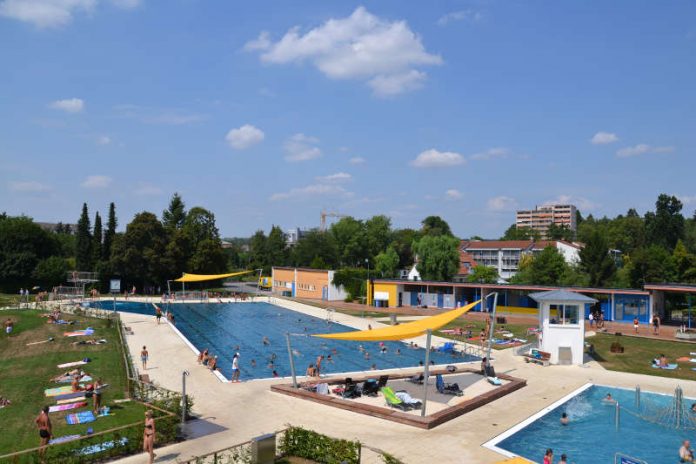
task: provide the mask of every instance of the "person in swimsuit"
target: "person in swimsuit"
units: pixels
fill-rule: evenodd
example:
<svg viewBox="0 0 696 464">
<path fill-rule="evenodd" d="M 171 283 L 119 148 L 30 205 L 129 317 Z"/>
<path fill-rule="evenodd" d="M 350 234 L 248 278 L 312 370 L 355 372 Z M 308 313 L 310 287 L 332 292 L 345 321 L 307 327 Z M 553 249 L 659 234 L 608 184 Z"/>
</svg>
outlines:
<svg viewBox="0 0 696 464">
<path fill-rule="evenodd" d="M 159 326 L 162 315 L 162 312 L 160 308 L 161 307 L 155 306 L 156 310 L 156 317 L 157 323 Z"/>
<path fill-rule="evenodd" d="M 94 384 L 93 399 L 93 406 L 94 414 L 97 415 L 99 410 L 101 406 L 102 392 L 103 383 L 101 378 L 98 378 Z"/>
<path fill-rule="evenodd" d="M 207 348 L 205 349 L 199 353 L 197 361 L 200 364 L 204 363 L 205 360 L 207 364 L 208 350 Z"/>
<path fill-rule="evenodd" d="M 52 425 L 50 419 L 48 415 L 49 410 L 49 406 L 44 406 L 41 412 L 35 421 L 37 425 L 39 431 L 40 441 L 40 446 L 39 455 L 43 461 L 45 449 L 49 442 L 52 435 Z"/>
<path fill-rule="evenodd" d="M 240 381 L 239 379 L 240 375 L 239 362 L 239 358 L 240 354 L 239 353 L 235 353 L 232 360 L 232 375 L 231 382 L 235 383 L 239 383 Z"/>
<path fill-rule="evenodd" d="M 679 450 L 680 463 L 690 463 L 694 462 L 694 456 L 690 446 L 690 440 L 684 440 Z"/>
<path fill-rule="evenodd" d="M 141 361 L 143 366 L 143 370 L 147 370 L 147 363 L 149 356 L 146 346 L 143 346 L 143 348 L 141 352 Z"/>
<path fill-rule="evenodd" d="M 321 372 L 321 367 L 322 361 L 324 358 L 324 356 L 323 355 L 319 355 L 316 360 L 316 372 L 318 377 L 320 376 Z"/>
<path fill-rule="evenodd" d="M 566 454 L 562 454 L 558 463 L 559 464 L 567 464 L 567 458 Z"/>
<path fill-rule="evenodd" d="M 76 392 L 82 390 L 82 388 L 79 383 L 80 381 L 81 376 L 79 375 L 74 375 L 71 384 L 71 388 L 73 392 Z"/>
<path fill-rule="evenodd" d="M 547 449 L 543 459 L 543 464 L 553 464 L 553 450 L 551 449 Z"/>
<path fill-rule="evenodd" d="M 153 464 L 155 456 L 154 451 L 155 435 L 156 431 L 155 426 L 155 422 L 152 411 L 150 410 L 145 412 L 145 422 L 144 429 L 143 448 L 144 452 L 148 453 L 149 457 L 149 464 Z"/>
<path fill-rule="evenodd" d="M 5 327 L 5 331 L 8 336 L 10 336 L 13 330 L 14 322 L 9 318 L 5 321 L 4 325 Z"/>
<path fill-rule="evenodd" d="M 660 320 L 659 316 L 655 315 L 654 316 L 652 320 L 653 330 L 653 334 L 655 335 L 659 335 L 660 321 Z"/>
<path fill-rule="evenodd" d="M 215 371 L 217 368 L 218 356 L 216 355 L 209 361 L 209 365 L 208 366 L 211 371 Z"/>
<path fill-rule="evenodd" d="M 569 419 L 567 413 L 563 412 L 561 416 L 560 423 L 565 426 L 566 425 L 568 425 L 569 421 Z"/>
<path fill-rule="evenodd" d="M 639 320 L 636 316 L 633 321 L 633 325 L 635 334 L 638 334 L 639 328 Z"/>
</svg>

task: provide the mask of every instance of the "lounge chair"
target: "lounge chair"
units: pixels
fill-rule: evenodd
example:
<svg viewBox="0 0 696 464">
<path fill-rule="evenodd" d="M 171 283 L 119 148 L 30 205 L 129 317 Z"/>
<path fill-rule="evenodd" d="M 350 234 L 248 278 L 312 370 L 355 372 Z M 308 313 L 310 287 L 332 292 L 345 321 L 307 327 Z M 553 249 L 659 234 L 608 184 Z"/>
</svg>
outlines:
<svg viewBox="0 0 696 464">
<path fill-rule="evenodd" d="M 459 387 L 457 383 L 449 384 L 444 382 L 444 380 L 441 374 L 436 374 L 436 387 L 437 391 L 441 394 L 458 396 L 462 396 L 464 393 Z"/>
<path fill-rule="evenodd" d="M 412 408 L 419 410 L 422 406 L 422 402 L 416 399 L 412 398 L 408 392 L 404 390 L 400 390 L 394 394 L 402 401 Z"/>
<path fill-rule="evenodd" d="M 352 379 L 348 378 L 347 377 L 344 390 L 341 396 L 348 399 L 357 398 L 361 396 L 361 392 L 356 383 L 353 383 Z"/>
<path fill-rule="evenodd" d="M 392 390 L 388 387 L 381 388 L 382 393 L 388 406 L 393 407 L 391 408 L 399 409 L 403 411 L 407 411 L 412 409 L 411 407 L 396 396 Z"/>
<path fill-rule="evenodd" d="M 424 380 L 424 374 L 422 373 L 420 373 L 409 378 L 408 381 L 415 384 L 423 384 Z"/>
<path fill-rule="evenodd" d="M 371 379 L 366 380 L 363 384 L 362 390 L 362 394 L 368 396 L 376 396 L 382 387 L 386 386 L 388 379 L 389 375 L 380 376 L 378 381 Z"/>
</svg>

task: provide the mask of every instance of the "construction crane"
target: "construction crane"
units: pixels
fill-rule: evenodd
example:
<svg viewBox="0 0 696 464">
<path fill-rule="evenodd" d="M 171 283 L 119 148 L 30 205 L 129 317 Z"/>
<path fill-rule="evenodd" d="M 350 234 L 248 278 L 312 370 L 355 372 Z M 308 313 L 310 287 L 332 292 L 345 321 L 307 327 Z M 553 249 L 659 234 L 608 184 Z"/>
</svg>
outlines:
<svg viewBox="0 0 696 464">
<path fill-rule="evenodd" d="M 323 231 L 322 232 L 326 231 L 326 219 L 327 217 L 338 218 L 343 218 L 348 216 L 346 215 L 335 212 L 328 212 L 324 210 L 322 210 L 320 214 L 320 231 Z"/>
</svg>

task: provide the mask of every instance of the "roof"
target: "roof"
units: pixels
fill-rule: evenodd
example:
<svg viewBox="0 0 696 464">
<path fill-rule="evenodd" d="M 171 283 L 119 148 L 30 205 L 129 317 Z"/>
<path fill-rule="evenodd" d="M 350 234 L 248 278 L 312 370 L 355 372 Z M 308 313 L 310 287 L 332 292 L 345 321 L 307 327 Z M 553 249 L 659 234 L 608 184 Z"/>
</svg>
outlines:
<svg viewBox="0 0 696 464">
<path fill-rule="evenodd" d="M 460 256 L 460 260 L 459 275 L 464 275 L 469 273 L 470 269 L 478 265 L 478 264 L 470 253 L 467 252 L 460 249 L 459 256 Z"/>
<path fill-rule="evenodd" d="M 586 296 L 576 292 L 572 292 L 564 289 L 558 289 L 549 291 L 533 293 L 528 296 L 539 303 L 546 302 L 565 302 L 596 303 L 598 300 Z"/>
<path fill-rule="evenodd" d="M 527 250 L 529 249 L 540 250 L 550 246 L 556 247 L 560 243 L 577 249 L 581 249 L 581 244 L 568 242 L 560 240 L 541 240 L 537 241 L 531 240 L 478 240 L 474 241 L 468 240 L 462 240 L 460 245 L 462 250 L 487 249 L 514 249 Z"/>
<path fill-rule="evenodd" d="M 293 271 L 297 270 L 298 271 L 305 272 L 326 273 L 331 272 L 331 270 L 323 269 L 306 268 L 300 267 L 294 268 L 296 267 L 277 266 L 273 266 L 272 269 L 279 270 Z"/>
<path fill-rule="evenodd" d="M 501 284 L 497 283 L 493 284 L 481 283 L 459 282 L 425 281 L 421 280 L 417 281 L 411 281 L 400 279 L 381 279 L 375 278 L 374 282 L 396 284 L 441 287 L 470 288 L 494 290 L 514 290 L 529 291 L 534 290 L 541 291 L 554 290 L 560 288 L 557 286 L 535 285 L 529 284 Z M 563 287 L 569 291 L 576 292 L 598 294 L 611 294 L 634 295 L 649 296 L 649 291 L 640 289 L 620 288 L 604 288 L 582 287 Z"/>
<path fill-rule="evenodd" d="M 689 293 L 696 293 L 696 285 L 692 284 L 669 283 L 659 284 L 649 284 L 645 283 L 643 287 L 647 290 L 664 291 L 670 292 Z"/>
</svg>

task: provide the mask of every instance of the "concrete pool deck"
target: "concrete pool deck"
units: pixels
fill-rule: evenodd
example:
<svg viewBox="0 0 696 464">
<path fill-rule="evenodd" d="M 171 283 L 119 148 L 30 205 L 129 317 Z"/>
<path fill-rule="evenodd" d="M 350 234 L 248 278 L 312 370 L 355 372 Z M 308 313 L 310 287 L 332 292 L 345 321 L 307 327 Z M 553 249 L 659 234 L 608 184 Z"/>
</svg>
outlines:
<svg viewBox="0 0 696 464">
<path fill-rule="evenodd" d="M 543 367 L 526 363 L 511 350 L 494 351 L 496 372 L 510 374 L 527 380 L 526 387 L 431 430 L 423 430 L 270 392 L 270 385 L 287 383 L 287 379 L 256 380 L 237 384 L 223 383 L 207 369 L 197 364 L 195 354 L 168 324 L 157 325 L 154 317 L 121 312 L 124 323 L 134 331 L 126 341 L 137 365 L 141 346 L 147 345 L 150 357 L 147 373 L 153 381 L 169 389 L 181 390 L 182 370 L 188 370 L 187 391 L 195 398 L 194 411 L 201 419 L 188 423 L 190 440 L 156 450 L 159 462 L 175 462 L 240 443 L 262 434 L 283 429 L 289 424 L 306 427 L 337 438 L 356 439 L 367 445 L 387 451 L 407 463 L 417 463 L 429 460 L 445 463 L 495 463 L 505 458 L 481 445 L 588 382 L 627 388 L 640 385 L 643 391 L 670 393 L 680 384 L 686 396 L 696 397 L 696 382 L 603 370 L 596 362 L 589 362 L 585 366 L 557 366 Z M 358 328 L 379 327 L 379 323 L 339 313 L 330 315 L 335 322 Z M 272 301 L 284 307 L 325 319 L 327 310 L 285 300 Z M 125 464 L 146 462 L 143 454 L 119 460 Z M 374 456 L 365 456 L 362 462 L 382 462 Z M 424 346 L 425 336 L 415 342 Z"/>
</svg>

